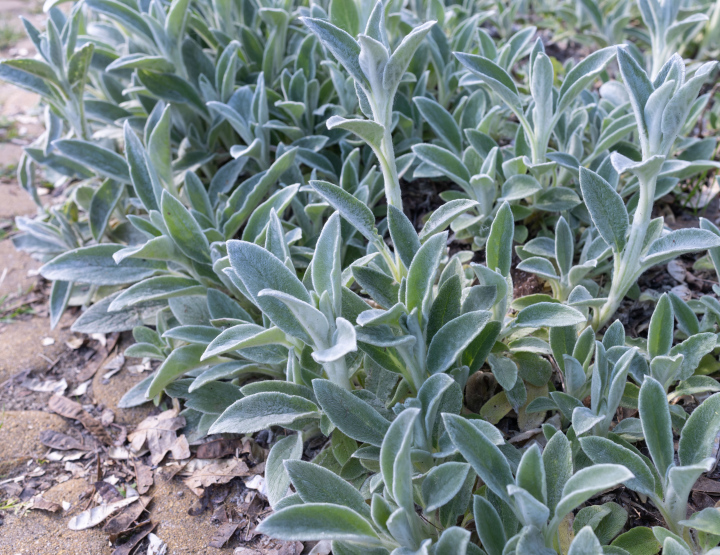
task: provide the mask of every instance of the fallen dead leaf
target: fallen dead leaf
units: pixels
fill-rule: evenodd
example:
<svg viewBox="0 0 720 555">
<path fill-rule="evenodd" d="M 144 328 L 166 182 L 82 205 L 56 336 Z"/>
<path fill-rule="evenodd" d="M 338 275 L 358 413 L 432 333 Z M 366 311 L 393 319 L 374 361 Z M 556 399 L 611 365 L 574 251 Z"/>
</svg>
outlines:
<svg viewBox="0 0 720 555">
<path fill-rule="evenodd" d="M 167 552 L 167 544 L 164 542 L 157 536 L 151 533 L 148 537 L 149 541 L 149 547 L 148 545 L 147 555 L 165 555 Z"/>
<path fill-rule="evenodd" d="M 86 394 L 89 387 L 93 380 L 86 380 L 76 387 L 70 394 L 70 395 L 74 397 L 78 397 L 82 396 Z"/>
<path fill-rule="evenodd" d="M 105 504 L 86 510 L 72 518 L 68 523 L 68 527 L 72 530 L 82 530 L 95 527 L 119 509 L 139 500 L 139 497 L 131 497 L 113 503 Z"/>
<path fill-rule="evenodd" d="M 109 481 L 97 481 L 94 485 L 97 494 L 100 496 L 101 502 L 106 503 L 111 503 L 122 500 L 123 496 L 119 492 L 115 485 Z"/>
<path fill-rule="evenodd" d="M 103 369 L 105 372 L 103 375 L 103 379 L 108 379 L 120 371 L 123 367 L 125 363 L 125 358 L 123 354 L 118 354 L 108 361 L 105 365 Z"/>
<path fill-rule="evenodd" d="M 236 458 L 223 460 L 202 464 L 203 460 L 197 459 L 190 462 L 181 473 L 185 476 L 183 481 L 188 488 L 199 497 L 203 496 L 204 488 L 214 484 L 221 484 L 230 482 L 234 477 L 242 477 L 251 475 L 252 473 L 244 461 Z"/>
<path fill-rule="evenodd" d="M 287 542 L 278 549 L 272 551 L 267 555 L 300 555 L 304 549 L 304 544 L 298 541 L 293 542 Z"/>
<path fill-rule="evenodd" d="M 153 484 L 154 480 L 152 469 L 148 466 L 139 461 L 134 460 L 133 463 L 135 471 L 137 487 L 138 493 L 142 495 L 148 491 Z"/>
<path fill-rule="evenodd" d="M 324 540 L 317 543 L 312 549 L 308 555 L 330 555 L 332 551 L 331 541 Z"/>
<path fill-rule="evenodd" d="M 75 438 L 65 434 L 51 430 L 46 430 L 41 433 L 40 438 L 41 443 L 46 446 L 60 451 L 81 450 L 88 450 L 83 443 Z"/>
<path fill-rule="evenodd" d="M 68 386 L 67 382 L 64 377 L 60 380 L 41 380 L 38 378 L 31 378 L 24 380 L 21 384 L 22 386 L 32 391 L 44 393 L 56 393 L 54 394 L 62 395 Z"/>
<path fill-rule="evenodd" d="M 257 491 L 263 496 L 267 497 L 267 485 L 265 479 L 262 475 L 256 474 L 249 480 L 245 480 L 245 485 L 248 489 L 252 489 Z"/>
<path fill-rule="evenodd" d="M 677 281 L 681 283 L 685 281 L 686 277 L 686 269 L 683 263 L 676 259 L 674 259 L 667 263 L 667 270 L 671 277 L 672 277 Z"/>
<path fill-rule="evenodd" d="M 74 461 L 78 460 L 86 455 L 88 453 L 86 451 L 75 450 L 66 452 L 56 451 L 50 451 L 44 458 L 48 460 L 53 462 L 66 461 Z"/>
<path fill-rule="evenodd" d="M 720 493 L 720 482 L 708 478 L 704 476 L 701 476 L 694 485 L 692 489 L 694 491 L 698 491 L 706 493 L 712 493 L 716 494 Z"/>
<path fill-rule="evenodd" d="M 52 411 L 62 416 L 80 421 L 87 430 L 100 440 L 107 445 L 113 445 L 113 440 L 99 421 L 84 410 L 80 404 L 61 395 L 55 394 L 50 399 L 48 403 L 48 408 Z"/>
<path fill-rule="evenodd" d="M 82 382 L 92 378 L 105 361 L 114 348 L 118 341 L 119 337 L 119 333 L 113 333 L 107 338 L 102 334 L 92 334 L 91 337 L 99 341 L 101 345 L 101 347 L 90 360 L 77 376 L 77 380 Z"/>
<path fill-rule="evenodd" d="M 173 458 L 180 460 L 190 457 L 189 444 L 184 436 L 177 437 L 176 431 L 185 426 L 185 418 L 179 415 L 178 407 L 173 408 L 158 415 L 148 417 L 140 423 L 134 432 L 128 435 L 131 450 L 138 453 L 146 443 L 151 455 L 152 466 L 160 463 L 168 452 L 172 452 Z"/>
<path fill-rule="evenodd" d="M 82 406 L 78 403 L 60 395 L 53 395 L 48 402 L 48 408 L 52 411 L 67 418 L 78 419 L 78 417 L 83 411 Z"/>
<path fill-rule="evenodd" d="M 60 504 L 44 499 L 42 496 L 37 496 L 39 497 L 34 498 L 32 504 L 31 509 L 36 510 L 41 510 L 56 513 L 62 508 Z"/>
<path fill-rule="evenodd" d="M 671 288 L 671 292 L 675 294 L 683 300 L 688 301 L 692 299 L 692 292 L 686 284 L 684 283 Z M 685 275 L 691 275 L 690 273 Z"/>
<path fill-rule="evenodd" d="M 77 350 L 82 346 L 84 342 L 84 338 L 80 336 L 73 336 L 64 343 L 69 348 L 73 350 Z"/>
<path fill-rule="evenodd" d="M 209 544 L 209 547 L 222 548 L 229 540 L 236 531 L 240 523 L 224 523 L 217 528 Z"/>
<path fill-rule="evenodd" d="M 108 451 L 109 458 L 116 460 L 127 460 L 131 458 L 131 455 L 127 448 L 119 446 L 114 446 L 116 447 L 111 447 Z"/>
<path fill-rule="evenodd" d="M 156 523 L 149 521 L 138 526 L 133 534 L 126 542 L 119 546 L 114 550 L 112 555 L 129 555 L 134 548 L 156 527 Z"/>
<path fill-rule="evenodd" d="M 81 477 L 85 476 L 86 472 L 84 467 L 80 464 L 68 461 L 66 461 L 64 466 L 64 470 L 71 473 L 73 477 Z"/>
<path fill-rule="evenodd" d="M 202 444 L 197 447 L 196 453 L 196 457 L 200 459 L 218 459 L 235 454 L 237 449 L 242 449 L 243 445 L 242 440 L 236 439 L 219 439 Z"/>
<path fill-rule="evenodd" d="M 104 426 L 108 426 L 114 422 L 115 416 L 112 410 L 108 409 L 105 409 L 101 415 L 100 420 L 100 421 Z"/>
<path fill-rule="evenodd" d="M 118 535 L 129 530 L 133 522 L 137 520 L 143 512 L 149 503 L 151 498 L 149 496 L 140 498 L 139 503 L 128 506 L 122 511 L 107 521 L 102 530 L 109 535 Z"/>
</svg>

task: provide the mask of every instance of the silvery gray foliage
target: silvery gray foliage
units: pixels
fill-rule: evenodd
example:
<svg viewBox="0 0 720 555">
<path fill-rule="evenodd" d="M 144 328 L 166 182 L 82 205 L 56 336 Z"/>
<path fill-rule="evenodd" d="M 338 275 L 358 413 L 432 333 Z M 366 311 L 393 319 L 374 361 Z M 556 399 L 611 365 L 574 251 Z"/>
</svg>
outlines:
<svg viewBox="0 0 720 555">
<path fill-rule="evenodd" d="M 648 31 L 651 50 L 649 54 L 650 68 L 650 76 L 654 79 L 662 72 L 662 67 L 670 56 L 679 50 L 688 37 L 692 37 L 692 30 L 696 31 L 704 26 L 704 22 L 708 21 L 708 16 L 703 13 L 686 13 L 684 18 L 680 18 L 681 3 L 676 1 L 638 0 L 637 4 Z"/>
<path fill-rule="evenodd" d="M 618 174 L 629 173 L 638 181 L 639 197 L 631 222 L 625 202 L 612 185 L 592 170 L 580 168 L 580 185 L 589 213 L 598 232 L 613 251 L 613 266 L 612 279 L 605 304 L 594 310 L 593 325 L 598 330 L 609 320 L 630 288 L 647 268 L 669 260 L 683 253 L 718 247 L 718 237 L 709 231 L 698 229 L 679 230 L 668 233 L 664 231 L 662 219 L 650 220 L 658 179 L 701 87 L 717 64 L 709 61 L 698 69 L 693 77 L 686 81 L 684 64 L 677 54 L 667 61 L 653 81 L 626 50 L 618 49 L 618 59 L 620 69 L 635 117 L 642 153 L 642 160 L 636 163 L 616 151 L 610 158 Z"/>
<path fill-rule="evenodd" d="M 713 137 L 694 138 L 697 122 L 704 128 L 709 94 L 697 95 L 714 74 L 714 64 L 686 63 L 671 52 L 693 53 L 676 40 L 704 22 L 673 2 L 641 4 L 647 31 L 628 18 L 628 4 L 605 2 L 510 3 L 376 2 L 365 0 L 306 2 L 183 0 L 84 0 L 65 17 L 50 0 L 47 31 L 26 27 L 40 58 L 0 62 L 0 77 L 41 94 L 46 105 L 46 133 L 28 148 L 17 173 L 22 186 L 36 194 L 37 169 L 68 191 L 66 203 L 18 220 L 14 244 L 43 260 L 42 275 L 53 282 L 49 308 L 54 326 L 67 306 L 83 307 L 73 330 L 88 333 L 132 330 L 135 341 L 125 355 L 145 358 L 153 371 L 122 398 L 123 408 L 169 397 L 182 399 L 190 442 L 218 433 L 277 432 L 266 463 L 269 501 L 275 513 L 260 526 L 265 533 L 288 539 L 327 539 L 336 553 L 634 555 L 638 536 L 651 537 L 669 553 L 717 553 L 718 512 L 711 508 L 686 518 L 687 492 L 716 455 L 711 446 L 719 430 L 715 395 L 687 414 L 686 408 L 720 387 L 707 373 L 715 356 L 720 304 L 711 294 L 688 302 L 671 292 L 658 298 L 645 338 L 627 337 L 619 320 L 604 329 L 644 269 L 688 252 L 709 249 L 709 262 L 720 268 L 720 230 L 704 218 L 697 229 L 667 232 L 661 218 L 650 219 L 654 199 L 716 168 Z M 628 516 L 615 502 L 598 504 L 597 494 L 623 484 L 652 500 L 668 526 L 622 532 Z M 527 20 L 537 7 L 555 40 L 576 24 L 601 48 L 581 60 L 558 62 Z M 441 206 L 404 213 L 401 194 L 415 190 L 424 179 L 440 187 Z M 542 427 L 543 439 L 511 444 L 495 424 L 507 417 L 525 433 Z M 517 270 L 532 273 L 549 287 L 530 295 L 517 294 Z M 305 439 L 328 438 L 313 461 L 303 460 Z M 649 77 L 638 46 L 613 46 L 626 39 L 653 47 Z M 471 398 L 479 382 L 489 387 L 478 414 Z M 618 420 L 618 407 L 640 410 L 639 416 Z M 570 545 L 558 531 L 571 529 L 576 536 Z M 672 434 L 681 437 L 676 462 Z"/>
<path fill-rule="evenodd" d="M 675 462 L 675 452 L 670 411 L 662 385 L 651 376 L 644 381 L 639 394 L 640 421 L 650 457 L 644 456 L 636 449 L 613 434 L 608 438 L 593 437 L 580 439 L 583 450 L 594 463 L 608 463 L 621 464 L 632 471 L 635 477 L 625 482 L 626 486 L 649 497 L 661 513 L 670 530 L 655 528 L 654 533 L 660 542 L 667 546 L 668 538 L 682 546 L 678 553 L 704 552 L 717 545 L 717 538 L 710 539 L 704 534 L 695 537 L 690 531 L 695 521 L 701 521 L 701 512 L 687 520 L 687 501 L 696 480 L 715 465 L 714 453 L 715 429 L 719 425 L 717 405 L 720 401 L 720 394 L 711 396 L 691 414 L 681 430 L 678 451 L 679 462 Z M 701 524 L 696 530 L 704 531 Z"/>
<path fill-rule="evenodd" d="M 357 40 L 342 29 L 323 19 L 303 18 L 303 22 L 318 38 L 323 46 L 327 48 L 353 78 L 360 108 L 368 120 L 356 120 L 333 116 L 327 122 L 328 129 L 341 128 L 356 134 L 370 146 L 378 159 L 385 182 L 385 192 L 388 204 L 403 209 L 392 137 L 392 109 L 396 92 L 416 50 L 435 22 L 431 21 L 423 24 L 412 30 L 393 51 L 390 50 L 385 21 L 385 8 L 383 3 L 378 1 L 370 14 L 364 34 L 359 34 Z"/>
</svg>

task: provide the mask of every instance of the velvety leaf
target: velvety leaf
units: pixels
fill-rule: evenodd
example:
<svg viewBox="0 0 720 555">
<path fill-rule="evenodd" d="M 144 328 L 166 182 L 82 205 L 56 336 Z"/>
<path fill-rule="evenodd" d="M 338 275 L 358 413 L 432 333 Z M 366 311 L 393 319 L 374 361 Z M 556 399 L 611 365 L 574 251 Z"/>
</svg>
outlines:
<svg viewBox="0 0 720 555">
<path fill-rule="evenodd" d="M 209 243 L 196 220 L 179 200 L 166 191 L 162 191 L 161 208 L 165 224 L 174 242 L 185 255 L 199 263 L 211 263 Z"/>
<path fill-rule="evenodd" d="M 486 254 L 487 266 L 492 270 L 498 271 L 502 276 L 509 276 L 512 257 L 512 247 L 514 232 L 514 220 L 510 206 L 507 202 L 504 202 L 499 209 L 495 217 L 491 226 L 486 247 Z"/>
<path fill-rule="evenodd" d="M 653 461 L 660 475 L 665 476 L 667 469 L 674 463 L 674 451 L 673 436 L 669 409 L 665 392 L 661 384 L 651 377 L 646 376 L 641 388 L 639 398 L 639 412 L 646 443 Z"/>
<path fill-rule="evenodd" d="M 375 226 L 375 219 L 370 209 L 362 202 L 339 187 L 330 183 L 323 181 L 311 181 L 310 184 L 318 193 L 367 239 L 371 242 L 377 241 L 377 232 Z"/>
<path fill-rule="evenodd" d="M 263 392 L 247 396 L 230 406 L 215 422 L 210 429 L 209 433 L 237 433 L 244 434 L 253 433 L 267 428 L 271 426 L 284 426 L 290 428 L 295 422 L 303 422 L 309 419 L 319 419 L 320 415 L 318 408 L 314 403 L 302 397 L 293 396 L 277 392 Z"/>
<path fill-rule="evenodd" d="M 274 538 L 291 541 L 304 540 L 329 540 L 357 542 L 363 544 L 375 545 L 379 543 L 376 533 L 371 524 L 355 511 L 339 505 L 324 503 L 309 503 L 287 507 L 273 514 L 261 522 L 257 528 L 258 532 Z"/>
<path fill-rule="evenodd" d="M 59 280 L 98 285 L 120 285 L 137 282 L 152 276 L 160 270 L 164 268 L 165 264 L 155 261 L 136 259 L 126 259 L 116 265 L 112 255 L 122 249 L 122 245 L 110 244 L 102 244 L 83 247 L 63 253 L 41 267 L 40 272 L 47 280 Z"/>
<path fill-rule="evenodd" d="M 126 162 L 121 156 L 110 150 L 91 142 L 77 139 L 62 139 L 54 142 L 53 145 L 59 152 L 68 158 L 77 162 L 91 169 L 101 175 L 113 179 L 122 183 L 131 183 L 130 176 Z"/>
<path fill-rule="evenodd" d="M 265 476 L 267 487 L 267 498 L 272 507 L 275 507 L 280 500 L 287 496 L 291 480 L 285 465 L 286 461 L 292 462 L 300 459 L 303 453 L 303 447 L 302 434 L 298 433 L 281 439 L 272 446 L 268 455 L 265 467 Z"/>
<path fill-rule="evenodd" d="M 715 394 L 707 399 L 691 413 L 682 430 L 679 443 L 678 454 L 681 464 L 686 465 L 698 464 L 706 458 L 713 455 L 717 436 L 720 431 L 720 394 Z"/>
<path fill-rule="evenodd" d="M 534 328 L 549 327 L 564 327 L 583 323 L 587 320 L 583 314 L 574 308 L 556 303 L 545 302 L 541 302 L 529 306 L 521 310 L 518 314 L 514 324 L 518 327 L 530 327 Z"/>
<path fill-rule="evenodd" d="M 427 302 L 432 292 L 432 287 L 441 257 L 444 253 L 447 239 L 447 233 L 442 233 L 433 236 L 425 242 L 417 252 L 408 270 L 405 304 L 409 313 L 416 308 L 425 314 L 427 307 Z"/>
<path fill-rule="evenodd" d="M 496 495 L 508 503 L 507 485 L 515 484 L 510 467 L 505 457 L 496 445 L 492 442 L 465 418 L 450 414 L 443 414 L 443 418 L 446 429 L 453 443 L 463 456 L 471 465 L 478 475 Z"/>
<path fill-rule="evenodd" d="M 451 501 L 458 493 L 471 469 L 469 464 L 457 462 L 447 462 L 431 469 L 424 478 L 422 485 L 422 495 L 426 505 L 424 510 L 429 513 L 439 508 Z"/>
<path fill-rule="evenodd" d="M 598 231 L 608 245 L 612 245 L 616 253 L 621 253 L 626 243 L 626 237 L 629 224 L 628 214 L 622 199 L 609 183 L 596 173 L 580 167 L 580 185 L 587 208 Z"/>
<path fill-rule="evenodd" d="M 567 481 L 563 489 L 562 497 L 558 503 L 553 521 L 558 522 L 571 511 L 598 493 L 631 479 L 633 475 L 629 470 L 622 466 L 614 464 L 598 464 L 593 466 L 579 470 Z"/>
<path fill-rule="evenodd" d="M 462 315 L 445 324 L 434 336 L 428 349 L 427 356 L 428 371 L 432 374 L 443 372 L 449 368 L 453 363 L 482 331 L 485 325 L 491 318 L 492 314 L 487 311 L 474 311 Z"/>
<path fill-rule="evenodd" d="M 391 424 L 366 402 L 327 380 L 313 380 L 313 389 L 320 405 L 327 416 L 338 429 L 348 436 L 358 441 L 380 447 L 386 432 Z"/>
</svg>

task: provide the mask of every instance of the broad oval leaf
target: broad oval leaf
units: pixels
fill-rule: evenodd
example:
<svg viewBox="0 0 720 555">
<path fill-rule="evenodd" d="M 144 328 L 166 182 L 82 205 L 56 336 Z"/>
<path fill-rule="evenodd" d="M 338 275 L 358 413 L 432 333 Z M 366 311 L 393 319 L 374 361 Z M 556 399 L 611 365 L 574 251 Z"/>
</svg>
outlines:
<svg viewBox="0 0 720 555">
<path fill-rule="evenodd" d="M 625 205 L 621 197 L 609 183 L 593 171 L 580 167 L 580 185 L 585 202 L 592 219 L 598 231 L 607 244 L 612 246 L 616 253 L 621 253 L 626 243 L 626 237 L 629 224 L 629 219 Z"/>
<path fill-rule="evenodd" d="M 547 327 L 551 328 L 556 327 L 564 327 L 578 325 L 586 322 L 586 318 L 581 312 L 574 308 L 557 303 L 547 302 L 539 302 L 520 310 L 514 323 L 515 327 L 525 327 L 536 328 Z"/>
<path fill-rule="evenodd" d="M 136 282 L 150 277 L 166 267 L 163 262 L 147 260 L 127 258 L 116 264 L 113 255 L 123 249 L 123 245 L 111 244 L 101 244 L 80 248 L 61 254 L 40 268 L 41 275 L 51 281 L 59 280 L 96 285 L 122 285 Z"/>
<path fill-rule="evenodd" d="M 428 349 L 427 358 L 428 371 L 432 374 L 443 372 L 448 369 L 470 344 L 482 331 L 485 325 L 490 321 L 492 314 L 488 311 L 474 311 L 462 315 L 450 321 L 440 328 L 434 336 Z"/>
<path fill-rule="evenodd" d="M 354 395 L 329 381 L 316 379 L 313 383 L 313 388 L 319 404 L 327 416 L 336 427 L 346 435 L 358 441 L 380 447 L 386 432 L 390 426 L 389 422 L 367 403 Z"/>
<path fill-rule="evenodd" d="M 714 394 L 694 410 L 683 427 L 680 438 L 678 452 L 681 465 L 691 465 L 698 464 L 706 458 L 712 456 L 716 447 L 717 436 L 720 431 L 720 394 Z"/>
<path fill-rule="evenodd" d="M 309 419 L 319 419 L 320 415 L 317 405 L 305 398 L 277 392 L 260 392 L 243 398 L 236 402 L 225 410 L 215 422 L 209 430 L 209 434 L 224 433 L 237 433 L 244 434 L 253 433 L 274 426 L 290 427 L 297 422 L 303 422 Z"/>
<path fill-rule="evenodd" d="M 358 513 L 346 507 L 328 503 L 308 503 L 284 508 L 262 521 L 256 530 L 274 538 L 292 541 L 327 540 L 355 542 L 366 545 L 375 545 L 380 543 L 376 533 L 371 524 Z"/>
</svg>

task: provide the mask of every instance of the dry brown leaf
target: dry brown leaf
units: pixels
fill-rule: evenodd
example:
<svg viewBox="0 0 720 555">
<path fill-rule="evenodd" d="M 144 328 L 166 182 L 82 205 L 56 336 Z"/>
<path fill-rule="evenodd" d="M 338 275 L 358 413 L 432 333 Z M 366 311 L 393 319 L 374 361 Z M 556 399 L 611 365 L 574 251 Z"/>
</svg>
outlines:
<svg viewBox="0 0 720 555">
<path fill-rule="evenodd" d="M 225 523 L 220 525 L 214 534 L 209 544 L 209 547 L 221 548 L 225 545 L 235 532 L 240 524 L 238 523 Z"/>
<path fill-rule="evenodd" d="M 686 278 L 686 269 L 684 265 L 681 261 L 675 259 L 670 261 L 667 265 L 667 270 L 672 278 L 679 282 L 684 282 Z"/>
<path fill-rule="evenodd" d="M 720 482 L 708 478 L 704 476 L 701 476 L 694 485 L 692 489 L 694 491 L 698 491 L 708 493 L 712 493 L 716 494 L 720 493 Z"/>
<path fill-rule="evenodd" d="M 84 530 L 98 525 L 112 514 L 121 508 L 138 501 L 140 497 L 131 497 L 113 503 L 105 504 L 86 510 L 72 518 L 68 523 L 68 527 L 72 530 Z"/>
<path fill-rule="evenodd" d="M 50 399 L 48 403 L 48 408 L 52 411 L 62 416 L 80 421 L 87 430 L 107 445 L 112 445 L 114 442 L 100 422 L 85 411 L 80 404 L 60 395 L 55 394 Z"/>
<path fill-rule="evenodd" d="M 190 490 L 200 498 L 203 494 L 204 488 L 214 484 L 221 484 L 230 482 L 233 478 L 247 476 L 251 475 L 252 473 L 244 461 L 236 458 L 233 458 L 205 464 L 200 464 L 201 460 L 195 460 L 188 464 L 184 470 L 183 475 L 187 476 L 183 481 Z"/>
<path fill-rule="evenodd" d="M 153 484 L 154 480 L 153 473 L 150 467 L 139 461 L 133 461 L 136 478 L 137 490 L 141 495 L 147 492 Z"/>
<path fill-rule="evenodd" d="M 134 548 L 156 527 L 156 523 L 149 521 L 144 523 L 136 528 L 137 531 L 124 543 L 116 548 L 111 555 L 129 555 Z"/>
<path fill-rule="evenodd" d="M 189 444 L 185 436 L 183 435 L 179 435 L 173 444 L 170 449 L 172 457 L 177 460 L 182 460 L 190 458 L 191 454 Z"/>
<path fill-rule="evenodd" d="M 68 386 L 67 382 L 64 377 L 60 380 L 42 380 L 38 378 L 28 378 L 22 382 L 22 386 L 32 391 L 44 393 L 53 393 L 62 395 Z"/>
<path fill-rule="evenodd" d="M 102 530 L 106 533 L 112 535 L 118 535 L 129 530 L 133 522 L 138 519 L 149 503 L 151 498 L 149 496 L 145 497 L 141 497 L 139 503 L 128 506 L 118 514 L 112 517 L 104 526 Z"/>
<path fill-rule="evenodd" d="M 311 550 L 308 555 L 329 555 L 332 553 L 332 549 L 331 542 L 327 540 L 322 540 L 315 545 Z"/>
<path fill-rule="evenodd" d="M 33 503 L 31 509 L 37 510 L 41 510 L 56 513 L 62 508 L 60 504 L 45 499 L 41 496 L 37 496 L 39 497 L 34 498 Z"/>
<path fill-rule="evenodd" d="M 303 552 L 304 548 L 304 544 L 298 541 L 293 542 L 286 542 L 276 550 L 277 555 L 299 555 Z"/>
<path fill-rule="evenodd" d="M 105 361 L 114 348 L 118 341 L 120 333 L 112 333 L 107 339 L 101 348 L 94 355 L 90 360 L 85 368 L 83 368 L 77 377 L 77 381 L 82 382 L 92 378 Z"/>
<path fill-rule="evenodd" d="M 94 484 L 96 492 L 104 503 L 111 503 L 122 500 L 123 497 L 115 486 L 107 481 L 99 481 Z"/>
<path fill-rule="evenodd" d="M 60 451 L 81 450 L 88 450 L 88 448 L 80 441 L 68 435 L 51 430 L 46 430 L 41 433 L 40 438 L 41 443 L 46 446 Z"/>
<path fill-rule="evenodd" d="M 230 455 L 234 455 L 237 449 L 243 449 L 243 442 L 239 439 L 219 439 L 202 444 L 197 447 L 196 453 L 196 457 L 200 459 L 219 459 Z"/>
<path fill-rule="evenodd" d="M 185 426 L 185 418 L 178 415 L 178 409 L 174 408 L 157 415 L 148 417 L 140 423 L 134 432 L 128 435 L 132 452 L 139 452 L 146 443 L 151 455 L 151 464 L 158 465 L 169 451 L 173 451 L 173 457 L 177 459 L 184 459 L 190 456 L 187 440 L 181 441 L 175 432 Z"/>
<path fill-rule="evenodd" d="M 52 411 L 67 418 L 74 419 L 78 419 L 78 417 L 83 411 L 82 406 L 78 403 L 60 395 L 53 395 L 48 402 L 48 408 Z"/>
</svg>

